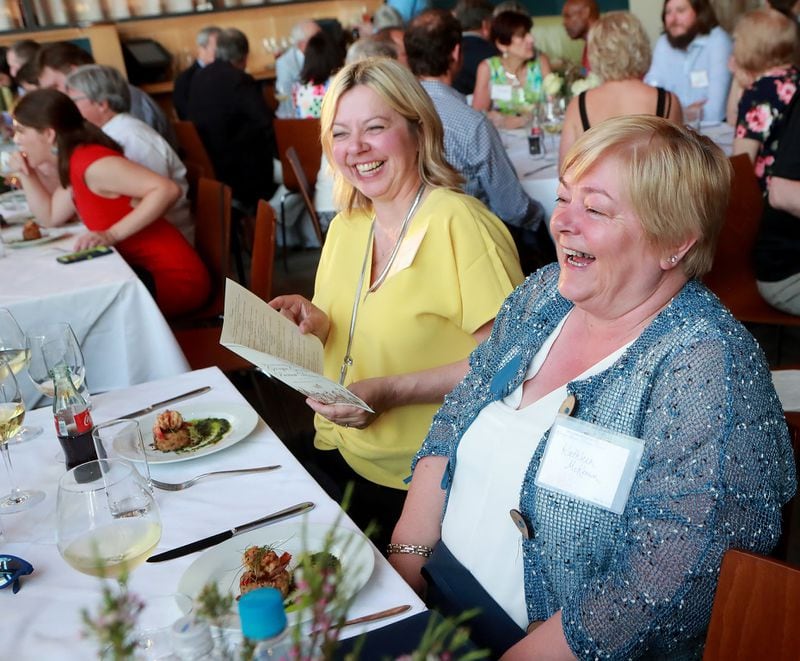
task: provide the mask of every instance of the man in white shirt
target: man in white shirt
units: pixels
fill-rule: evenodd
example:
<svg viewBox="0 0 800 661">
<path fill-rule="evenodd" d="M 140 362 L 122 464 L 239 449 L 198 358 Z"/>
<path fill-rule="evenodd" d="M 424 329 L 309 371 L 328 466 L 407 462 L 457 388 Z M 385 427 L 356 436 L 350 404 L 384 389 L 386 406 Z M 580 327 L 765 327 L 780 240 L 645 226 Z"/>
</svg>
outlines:
<svg viewBox="0 0 800 661">
<path fill-rule="evenodd" d="M 128 84 L 117 70 L 111 67 L 91 64 L 78 67 L 66 77 L 66 92 L 77 106 L 85 119 L 99 127 L 122 147 L 125 157 L 175 182 L 181 189 L 183 194 L 165 216 L 187 239 L 193 246 L 194 228 L 187 196 L 188 187 L 185 167 L 176 153 L 163 137 L 148 125 L 129 114 L 131 100 Z"/>
<path fill-rule="evenodd" d="M 304 53 L 308 40 L 322 29 L 316 22 L 309 20 L 296 24 L 292 29 L 291 36 L 292 46 L 283 53 L 276 61 L 276 78 L 275 87 L 276 95 L 279 99 L 279 105 L 275 116 L 282 118 L 292 118 L 294 114 L 291 97 L 292 87 L 294 83 L 299 81 L 304 62 Z"/>
</svg>

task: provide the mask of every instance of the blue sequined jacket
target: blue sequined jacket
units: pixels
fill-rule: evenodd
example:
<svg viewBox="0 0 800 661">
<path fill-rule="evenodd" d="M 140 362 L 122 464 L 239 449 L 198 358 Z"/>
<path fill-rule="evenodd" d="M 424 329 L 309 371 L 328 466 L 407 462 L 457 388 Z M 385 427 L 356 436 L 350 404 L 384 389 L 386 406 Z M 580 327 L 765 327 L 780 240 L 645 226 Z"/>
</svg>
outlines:
<svg viewBox="0 0 800 661">
<path fill-rule="evenodd" d="M 645 440 L 644 454 L 624 513 L 618 515 L 535 486 L 534 479 L 547 439 L 547 433 L 530 462 L 521 488 L 519 508 L 533 534 L 521 542 L 524 556 L 526 601 L 530 621 L 547 619 L 561 608 L 563 628 L 572 651 L 580 658 L 690 658 L 700 655 L 724 550 L 735 547 L 765 554 L 774 547 L 780 534 L 782 505 L 795 493 L 796 477 L 789 435 L 763 353 L 747 330 L 699 283 L 691 280 L 612 366 L 588 379 L 568 383 L 568 391 L 577 398 L 575 417 Z M 415 461 L 429 454 L 450 457 L 442 486 L 448 490 L 456 469 L 456 450 L 463 433 L 486 404 L 509 395 L 522 381 L 530 360 L 572 305 L 557 292 L 558 267 L 554 264 L 533 274 L 503 303 L 489 339 L 473 351 L 467 376 L 446 398 Z M 501 451 L 503 439 L 487 439 Z"/>
</svg>

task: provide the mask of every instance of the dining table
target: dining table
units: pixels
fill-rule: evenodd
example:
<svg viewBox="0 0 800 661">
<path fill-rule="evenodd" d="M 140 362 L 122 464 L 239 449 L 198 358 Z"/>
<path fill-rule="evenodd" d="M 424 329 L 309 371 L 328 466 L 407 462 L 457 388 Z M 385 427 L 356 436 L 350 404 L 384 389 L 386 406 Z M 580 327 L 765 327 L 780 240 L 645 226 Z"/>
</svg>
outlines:
<svg viewBox="0 0 800 661">
<path fill-rule="evenodd" d="M 29 442 L 10 447 L 20 488 L 39 488 L 46 493 L 45 501 L 25 512 L 0 516 L 0 553 L 22 557 L 35 567 L 32 574 L 21 579 L 21 591 L 0 590 L 0 658 L 18 661 L 47 659 L 84 660 L 97 655 L 92 641 L 81 637 L 81 608 L 96 611 L 101 599 L 101 580 L 76 571 L 60 557 L 55 538 L 56 497 L 58 481 L 65 469 L 49 408 L 30 410 L 25 421 L 45 425 L 46 433 Z M 202 481 L 182 491 L 155 491 L 163 528 L 156 552 L 165 551 L 305 501 L 312 501 L 316 507 L 292 521 L 329 526 L 334 524 L 356 532 L 357 527 L 306 471 L 266 423 L 259 418 L 253 431 L 241 440 L 215 452 L 172 463 L 150 463 L 151 478 L 175 483 L 209 471 L 279 464 L 280 469 L 254 474 L 219 477 Z M 179 411 L 188 405 L 215 410 L 226 407 L 250 407 L 246 400 L 218 368 L 208 368 L 100 394 L 92 399 L 95 425 L 164 399 L 208 385 L 210 391 L 174 406 Z M 424 604 L 371 543 L 365 540 L 375 566 L 364 586 L 357 593 L 346 615 L 354 618 L 402 604 L 411 608 L 394 618 L 347 627 L 341 631 L 343 639 L 426 611 Z M 144 563 L 131 572 L 128 589 L 145 600 L 174 592 L 201 552 L 159 563 Z M 271 525 L 260 529 L 269 541 Z M 9 487 L 0 481 L 4 492 Z"/>
<path fill-rule="evenodd" d="M 534 156 L 530 154 L 528 142 L 529 129 L 524 128 L 512 130 L 500 130 L 501 139 L 523 188 L 528 195 L 542 204 L 548 219 L 552 214 L 555 208 L 558 179 L 558 158 L 560 143 L 560 133 L 544 133 L 542 139 L 544 147 L 543 153 Z M 729 156 L 732 152 L 734 133 L 734 128 L 726 123 L 704 122 L 700 127 L 700 132 L 709 137 Z"/>
<path fill-rule="evenodd" d="M 24 333 L 47 322 L 67 322 L 72 326 L 84 356 L 88 387 L 91 392 L 110 390 L 179 374 L 190 370 L 189 365 L 168 324 L 150 293 L 118 252 L 69 264 L 60 264 L 57 258 L 72 251 L 76 235 L 86 230 L 79 224 L 45 230 L 46 236 L 38 241 L 20 242 L 22 225 L 13 224 L 0 232 L 4 243 L 0 261 L 0 307 L 10 309 Z M 25 374 L 21 373 L 19 381 L 27 404 L 33 406 L 43 399 Z M 10 198 L 0 195 L 0 208 L 4 199 Z"/>
</svg>

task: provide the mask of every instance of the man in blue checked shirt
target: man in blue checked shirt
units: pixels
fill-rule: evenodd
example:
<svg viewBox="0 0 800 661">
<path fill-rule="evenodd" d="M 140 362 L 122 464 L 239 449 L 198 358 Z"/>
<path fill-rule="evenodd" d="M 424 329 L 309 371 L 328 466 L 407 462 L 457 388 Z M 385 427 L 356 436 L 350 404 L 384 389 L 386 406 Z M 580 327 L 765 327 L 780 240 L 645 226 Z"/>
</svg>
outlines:
<svg viewBox="0 0 800 661">
<path fill-rule="evenodd" d="M 528 196 L 523 189 L 495 128 L 484 115 L 467 105 L 463 96 L 450 86 L 461 65 L 461 25 L 450 12 L 434 9 L 419 14 L 407 27 L 404 40 L 410 69 L 419 80 L 431 98 L 444 126 L 444 140 L 447 159 L 463 175 L 465 192 L 481 200 L 508 226 L 517 245 L 523 270 L 526 274 L 555 259 L 555 250 L 548 231 L 547 222 L 542 205 Z"/>
</svg>

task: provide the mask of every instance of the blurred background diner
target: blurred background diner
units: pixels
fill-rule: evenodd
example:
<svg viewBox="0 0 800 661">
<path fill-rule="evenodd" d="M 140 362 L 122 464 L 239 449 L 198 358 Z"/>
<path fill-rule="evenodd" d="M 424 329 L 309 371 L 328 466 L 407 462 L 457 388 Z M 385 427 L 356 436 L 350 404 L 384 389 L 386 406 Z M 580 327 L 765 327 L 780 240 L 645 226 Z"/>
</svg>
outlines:
<svg viewBox="0 0 800 661">
<path fill-rule="evenodd" d="M 651 51 L 648 38 L 640 21 L 628 12 L 610 12 L 598 18 L 592 26 L 588 41 L 588 59 L 591 70 L 602 82 L 598 87 L 582 92 L 570 102 L 566 112 L 561 138 L 559 160 L 563 161 L 564 157 L 578 137 L 593 126 L 609 118 L 629 114 L 652 114 L 672 120 L 679 124 L 683 121 L 681 106 L 676 95 L 660 87 L 655 88 L 641 81 L 651 65 Z"/>
<path fill-rule="evenodd" d="M 794 21 L 776 10 L 765 8 L 749 12 L 740 18 L 734 31 L 734 47 L 730 65 L 742 91 L 738 104 L 733 154 L 746 153 L 753 162 L 761 187 L 765 189 L 785 125 L 786 112 L 795 94 L 800 78 L 800 72 L 795 65 L 798 51 L 797 25 Z"/>
<path fill-rule="evenodd" d="M 662 87 L 678 96 L 688 121 L 704 120 L 711 121 L 721 121 L 724 117 L 731 76 L 727 68 L 727 61 L 731 51 L 731 41 L 729 36 L 719 24 L 711 0 L 665 0 L 662 15 L 664 31 L 656 43 L 650 69 L 645 77 L 645 83 Z"/>
<path fill-rule="evenodd" d="M 478 67 L 472 101 L 473 109 L 487 112 L 489 117 L 497 126 L 505 128 L 517 128 L 528 123 L 531 111 L 543 98 L 542 86 L 544 77 L 551 72 L 549 60 L 545 54 L 537 52 L 531 32 L 533 21 L 528 15 L 512 11 L 505 11 L 493 16 L 490 32 L 490 39 L 501 54 L 484 60 Z"/>
<path fill-rule="evenodd" d="M 14 109 L 15 139 L 20 151 L 12 155 L 13 167 L 17 170 L 33 215 L 42 225 L 50 227 L 66 223 L 77 211 L 89 231 L 78 236 L 74 245 L 75 250 L 101 246 L 116 246 L 149 289 L 165 316 L 177 316 L 200 307 L 209 296 L 210 284 L 206 268 L 184 237 L 162 217 L 181 195 L 181 189 L 171 181 L 123 157 L 121 147 L 96 126 L 85 119 L 70 98 L 57 90 L 43 89 L 26 94 Z M 58 172 L 60 187 L 51 194 L 40 181 L 35 168 L 45 161 Z"/>
</svg>

